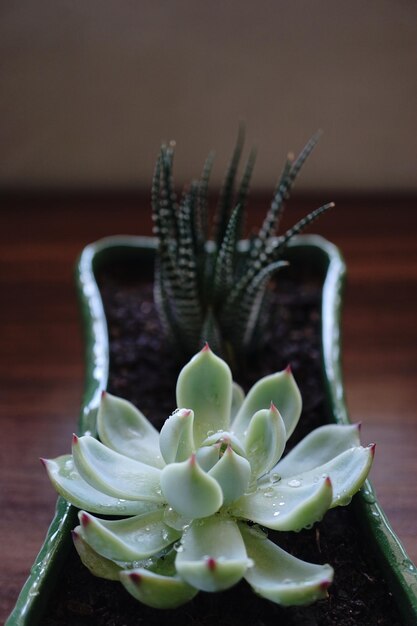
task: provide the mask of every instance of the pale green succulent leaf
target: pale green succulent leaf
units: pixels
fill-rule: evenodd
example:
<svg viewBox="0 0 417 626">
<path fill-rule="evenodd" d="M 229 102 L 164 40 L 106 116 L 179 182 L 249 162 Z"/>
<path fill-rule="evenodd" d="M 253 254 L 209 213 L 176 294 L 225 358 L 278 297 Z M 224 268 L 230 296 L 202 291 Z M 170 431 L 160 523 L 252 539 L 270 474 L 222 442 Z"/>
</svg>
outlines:
<svg viewBox="0 0 417 626">
<path fill-rule="evenodd" d="M 300 475 L 307 481 L 314 480 L 317 474 L 327 474 L 330 478 L 333 488 L 333 496 L 331 507 L 342 506 L 349 504 L 354 494 L 360 489 L 367 477 L 373 462 L 375 446 L 372 445 L 365 448 L 361 446 L 352 448 L 343 452 L 333 459 L 313 470 L 306 472 Z"/>
<path fill-rule="evenodd" d="M 87 542 L 81 537 L 81 527 L 77 526 L 72 533 L 74 545 L 79 556 L 82 562 L 89 570 L 93 575 L 110 580 L 119 580 L 119 575 L 122 569 L 119 565 L 95 552 Z"/>
<path fill-rule="evenodd" d="M 157 609 L 174 609 L 191 600 L 195 597 L 198 592 L 196 588 L 183 581 L 177 576 L 165 576 L 143 568 L 139 568 L 132 570 L 125 570 L 120 573 L 120 581 L 128 592 L 136 599 L 148 606 Z"/>
<path fill-rule="evenodd" d="M 42 459 L 49 477 L 56 491 L 73 505 L 80 509 L 84 509 L 92 513 L 108 515 L 135 515 L 148 512 L 156 509 L 160 504 L 141 500 L 128 500 L 110 496 L 96 489 L 87 482 L 81 477 L 74 464 L 72 455 L 64 455 L 52 460 Z"/>
<path fill-rule="evenodd" d="M 229 588 L 240 580 L 244 574 L 249 564 L 244 543 L 237 524 L 232 520 L 213 516 L 205 519 L 195 521 L 183 535 L 181 549 L 176 556 L 176 568 L 179 575 L 190 584 L 204 591 L 218 591 Z"/>
<path fill-rule="evenodd" d="M 295 473 L 284 478 L 278 483 L 276 488 L 278 489 L 280 484 L 289 485 L 298 483 L 302 486 L 314 485 L 327 476 L 331 480 L 333 493 L 332 499 L 329 509 L 336 506 L 349 504 L 354 494 L 359 490 L 366 479 L 371 468 L 374 456 L 374 446 L 372 445 L 365 448 L 361 446 L 352 447 L 342 452 L 325 463 L 305 472 Z M 270 476 L 280 477 L 278 466 L 270 472 Z M 265 479 L 261 486 L 261 490 L 267 484 Z"/>
<path fill-rule="evenodd" d="M 153 466 L 160 468 L 164 466 L 159 449 L 159 433 L 141 412 L 130 402 L 106 392 L 102 394 L 97 417 L 97 427 L 100 440 L 107 446 L 119 453 Z"/>
<path fill-rule="evenodd" d="M 257 479 L 268 472 L 277 462 L 284 450 L 286 441 L 286 429 L 282 418 L 274 404 L 268 409 L 262 409 L 254 414 L 249 423 L 245 440 L 247 458 L 249 459 L 252 470 L 253 477 Z"/>
<path fill-rule="evenodd" d="M 194 411 L 194 441 L 197 446 L 212 432 L 228 428 L 232 399 L 232 378 L 230 369 L 226 363 L 212 352 L 207 345 L 183 367 L 178 378 L 176 392 L 178 406 L 190 408 Z"/>
<path fill-rule="evenodd" d="M 311 470 L 326 463 L 343 452 L 349 449 L 360 445 L 359 430 L 358 425 L 348 425 L 328 424 L 320 427 L 314 430 L 304 438 L 283 458 L 278 463 L 272 471 L 277 473 L 282 478 L 283 478 Z"/>
<path fill-rule="evenodd" d="M 327 588 L 332 582 L 334 573 L 330 565 L 317 565 L 303 561 L 287 553 L 260 533 L 253 532 L 243 524 L 240 527 L 248 555 L 253 560 L 254 565 L 246 571 L 245 578 L 257 594 L 283 606 L 308 604 L 327 596 Z"/>
<path fill-rule="evenodd" d="M 159 445 L 162 456 L 166 463 L 171 463 L 184 461 L 194 453 L 195 449 L 193 435 L 194 412 L 190 409 L 177 409 L 165 422 L 161 430 L 159 440 Z"/>
<path fill-rule="evenodd" d="M 270 529 L 285 531 L 293 530 L 298 531 L 305 527 L 309 526 L 322 519 L 332 502 L 332 488 L 330 480 L 322 478 L 318 483 L 303 481 L 296 479 L 258 488 L 251 493 L 246 494 L 232 505 L 231 514 L 257 523 Z"/>
<path fill-rule="evenodd" d="M 223 456 L 219 460 L 209 472 L 209 475 L 215 479 L 219 484 L 223 493 L 223 503 L 226 505 L 234 501 L 244 494 L 248 487 L 251 475 L 251 466 L 248 460 L 233 451 L 232 447 L 228 446 L 224 452 Z"/>
<path fill-rule="evenodd" d="M 146 500 L 158 503 L 163 501 L 159 485 L 161 470 L 132 459 L 112 450 L 91 436 L 78 437 L 74 436 L 72 448 L 73 457 L 76 468 L 83 478 L 96 489 L 108 495 L 129 500 Z"/>
<path fill-rule="evenodd" d="M 198 463 L 203 470 L 207 472 L 218 462 L 220 454 L 220 448 L 221 444 L 216 445 L 209 445 L 200 447 L 196 452 L 196 458 Z"/>
<path fill-rule="evenodd" d="M 171 528 L 163 522 L 163 511 L 159 510 L 151 513 L 118 520 L 106 520 L 97 518 L 83 511 L 79 513 L 81 528 L 80 534 L 93 550 L 104 557 L 120 564 L 124 564 L 150 557 L 157 554 L 180 538 L 181 532 Z"/>
<path fill-rule="evenodd" d="M 230 445 L 235 452 L 242 456 L 246 456 L 245 450 L 244 446 L 239 439 L 234 433 L 224 430 L 226 431 L 219 431 L 208 436 L 202 443 L 203 446 L 218 445 L 216 444 L 225 445 Z"/>
<path fill-rule="evenodd" d="M 168 465 L 162 470 L 160 483 L 163 495 L 170 506 L 176 511 L 182 515 L 194 519 L 205 517 L 214 514 L 221 506 L 223 502 L 222 490 L 216 480 L 207 474 L 199 465 L 194 454 L 188 460 L 180 463 L 175 463 Z"/>
<path fill-rule="evenodd" d="M 246 397 L 232 424 L 231 430 L 236 433 L 238 437 L 244 437 L 252 417 L 256 412 L 262 409 L 269 409 L 272 401 L 280 413 L 285 425 L 287 440 L 294 430 L 301 414 L 302 404 L 301 394 L 294 378 L 289 368 L 285 370 L 268 376 L 261 379 L 251 388 Z"/>
<path fill-rule="evenodd" d="M 243 391 L 242 387 L 235 382 L 232 382 L 232 403 L 230 415 L 231 420 L 233 420 L 242 406 L 245 396 L 244 389 Z"/>
</svg>

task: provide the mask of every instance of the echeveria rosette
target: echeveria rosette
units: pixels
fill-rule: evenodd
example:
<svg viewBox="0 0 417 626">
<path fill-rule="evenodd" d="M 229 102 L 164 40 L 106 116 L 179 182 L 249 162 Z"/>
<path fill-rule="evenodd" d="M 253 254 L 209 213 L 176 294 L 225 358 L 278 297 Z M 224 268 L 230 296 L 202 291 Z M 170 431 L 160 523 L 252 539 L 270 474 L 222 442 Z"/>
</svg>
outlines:
<svg viewBox="0 0 417 626">
<path fill-rule="evenodd" d="M 160 434 L 135 407 L 126 401 L 104 392 L 98 412 L 97 428 L 100 441 L 91 436 L 73 437 L 72 454 L 44 461 L 50 478 L 59 493 L 81 510 L 79 514 L 80 524 L 73 532 L 74 544 L 84 564 L 97 576 L 120 581 L 130 593 L 143 603 L 156 608 L 174 608 L 192 599 L 199 590 L 211 592 L 229 588 L 243 578 L 263 597 L 283 605 L 308 603 L 325 596 L 334 574 L 330 565 L 317 565 L 302 561 L 288 554 L 267 538 L 267 528 L 278 531 L 299 530 L 320 520 L 329 508 L 347 504 L 364 481 L 372 463 L 375 446 L 361 447 L 358 426 L 326 425 L 312 432 L 281 459 L 286 441 L 294 430 L 301 413 L 301 396 L 290 369 L 262 378 L 246 395 L 233 381 L 229 367 L 206 346 L 181 371 L 177 385 L 177 409 L 166 421 Z M 92 515 L 118 516 L 113 520 Z"/>
</svg>

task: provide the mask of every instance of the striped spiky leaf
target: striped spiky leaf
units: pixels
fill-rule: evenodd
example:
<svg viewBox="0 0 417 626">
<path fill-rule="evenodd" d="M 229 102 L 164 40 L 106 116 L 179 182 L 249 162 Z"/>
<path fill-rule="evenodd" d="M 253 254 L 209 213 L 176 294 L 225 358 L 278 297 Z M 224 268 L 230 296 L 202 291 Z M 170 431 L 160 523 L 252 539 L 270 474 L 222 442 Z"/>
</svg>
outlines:
<svg viewBox="0 0 417 626">
<path fill-rule="evenodd" d="M 259 232 L 249 245 L 249 251 L 245 256 L 238 252 L 250 182 L 256 154 L 253 149 L 248 157 L 241 182 L 235 195 L 235 184 L 244 141 L 244 127 L 240 126 L 237 140 L 229 166 L 215 217 L 214 241 L 208 240 L 208 183 L 214 156 L 209 154 L 200 179 L 184 191 L 179 202 L 175 195 L 173 179 L 173 145 L 163 146 L 157 161 L 152 187 L 152 202 L 154 230 L 158 243 L 155 284 L 155 300 L 164 330 L 168 330 L 171 339 L 184 353 L 191 354 L 201 346 L 201 342 L 208 340 L 214 349 L 236 364 L 236 357 L 249 348 L 254 337 L 268 281 L 271 275 L 284 264 L 282 256 L 289 240 L 309 225 L 334 204 L 325 204 L 300 220 L 280 237 L 275 236 L 285 202 L 301 168 L 318 141 L 319 133 L 313 136 L 296 159 L 288 156 L 275 191 L 272 203 Z"/>
<path fill-rule="evenodd" d="M 303 165 L 317 144 L 321 135 L 321 131 L 317 131 L 307 143 L 296 159 L 294 161 L 292 154 L 289 154 L 286 161 L 275 192 L 271 206 L 266 216 L 259 232 L 253 243 L 252 250 L 252 256 L 256 256 L 259 250 L 263 248 L 268 240 L 275 235 L 281 217 L 284 209 L 284 201 L 288 198 L 294 183 Z"/>
<path fill-rule="evenodd" d="M 235 275 L 235 266 L 238 237 L 238 233 L 243 207 L 242 205 L 237 205 L 234 210 L 231 216 L 219 251 L 216 257 L 214 271 L 213 294 L 213 300 L 216 303 L 226 296 L 233 286 Z"/>
<path fill-rule="evenodd" d="M 214 221 L 215 229 L 215 240 L 217 248 L 219 248 L 224 238 L 225 233 L 234 201 L 234 194 L 235 182 L 245 139 L 245 129 L 243 124 L 240 123 L 235 147 L 227 171 L 219 201 Z"/>
</svg>

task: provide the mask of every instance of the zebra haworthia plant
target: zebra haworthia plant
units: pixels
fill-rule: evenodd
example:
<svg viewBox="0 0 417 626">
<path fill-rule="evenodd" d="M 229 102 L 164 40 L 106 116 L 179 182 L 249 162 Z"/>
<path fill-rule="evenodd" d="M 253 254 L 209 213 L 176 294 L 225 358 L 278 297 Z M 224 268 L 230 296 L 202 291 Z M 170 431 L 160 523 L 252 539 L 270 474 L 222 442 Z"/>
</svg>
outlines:
<svg viewBox="0 0 417 626">
<path fill-rule="evenodd" d="M 362 447 L 359 441 L 359 428 L 354 425 L 326 425 L 310 433 L 286 455 L 282 457 L 286 441 L 297 426 L 302 406 L 300 392 L 289 368 L 259 380 L 246 395 L 233 381 L 228 365 L 206 346 L 180 372 L 176 390 L 178 407 L 158 433 L 139 410 L 125 400 L 103 393 L 97 419 L 98 440 L 90 435 L 73 438 L 72 454 L 42 461 L 57 492 L 80 509 L 80 524 L 73 532 L 74 543 L 82 561 L 97 576 L 120 581 L 133 596 L 145 604 L 157 608 L 174 608 L 192 599 L 199 591 L 214 592 L 229 588 L 244 578 L 257 594 L 281 605 L 304 604 L 325 597 L 333 576 L 332 566 L 305 562 L 287 553 L 267 537 L 267 529 L 278 531 L 300 530 L 320 520 L 329 508 L 347 504 L 366 479 L 374 457 L 374 446 Z"/>
<path fill-rule="evenodd" d="M 258 233 L 248 241 L 249 248 L 246 255 L 239 252 L 250 181 L 255 159 L 255 151 L 250 152 L 240 185 L 235 193 L 235 184 L 244 141 L 244 128 L 240 128 L 236 146 L 226 176 L 214 221 L 214 229 L 209 229 L 208 208 L 208 183 L 213 161 L 213 155 L 208 156 L 200 179 L 191 183 L 178 201 L 174 188 L 173 175 L 174 147 L 163 145 L 156 164 L 152 188 L 152 201 L 154 229 L 158 242 L 155 283 L 155 301 L 162 324 L 168 337 L 187 356 L 193 354 L 204 341 L 209 341 L 212 348 L 232 361 L 252 346 L 268 281 L 272 274 L 286 263 L 282 258 L 286 246 L 291 238 L 302 231 L 333 204 L 326 204 L 307 215 L 279 237 L 275 237 L 283 211 L 284 204 L 303 165 L 318 141 L 320 134 L 313 135 L 297 158 L 288 156 L 274 193 L 271 206 Z"/>
</svg>

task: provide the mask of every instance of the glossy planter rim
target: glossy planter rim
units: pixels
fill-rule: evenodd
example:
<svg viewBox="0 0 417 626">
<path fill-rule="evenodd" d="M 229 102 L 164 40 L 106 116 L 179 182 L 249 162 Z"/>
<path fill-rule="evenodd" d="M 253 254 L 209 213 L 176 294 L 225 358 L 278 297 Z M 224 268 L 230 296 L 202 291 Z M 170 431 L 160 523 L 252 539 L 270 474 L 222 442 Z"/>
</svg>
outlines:
<svg viewBox="0 0 417 626">
<path fill-rule="evenodd" d="M 83 433 L 93 429 L 101 391 L 107 387 L 109 371 L 109 351 L 106 319 L 101 298 L 95 277 L 96 268 L 101 262 L 130 255 L 140 255 L 152 265 L 156 242 L 148 237 L 115 236 L 100 240 L 86 247 L 81 254 L 76 270 L 76 278 L 84 329 L 86 359 L 85 386 L 79 422 L 79 432 Z M 316 235 L 303 235 L 294 238 L 288 247 L 288 255 L 298 257 L 314 256 L 324 271 L 324 279 L 322 293 L 322 321 L 321 334 L 324 382 L 329 413 L 337 423 L 349 423 L 344 396 L 341 367 L 340 322 L 345 265 L 339 250 L 332 243 Z M 404 624 L 417 624 L 417 569 L 410 560 L 377 501 L 371 483 L 367 481 L 353 502 L 359 523 L 368 537 L 404 620 Z M 62 498 L 58 498 L 55 516 L 49 528 L 46 538 L 17 601 L 16 605 L 4 626 L 34 626 L 41 623 L 42 613 L 49 599 L 54 573 L 64 559 L 69 547 L 70 531 L 75 524 L 75 509 Z M 241 241 L 241 251 L 245 251 L 246 243 Z"/>
</svg>

